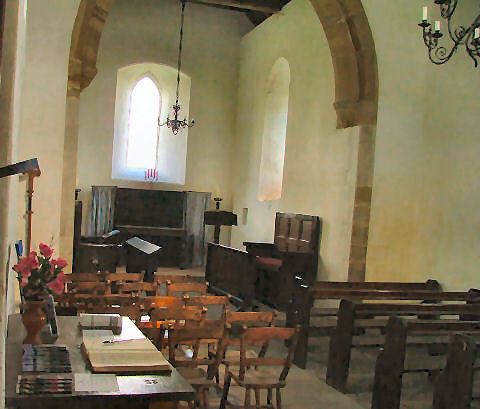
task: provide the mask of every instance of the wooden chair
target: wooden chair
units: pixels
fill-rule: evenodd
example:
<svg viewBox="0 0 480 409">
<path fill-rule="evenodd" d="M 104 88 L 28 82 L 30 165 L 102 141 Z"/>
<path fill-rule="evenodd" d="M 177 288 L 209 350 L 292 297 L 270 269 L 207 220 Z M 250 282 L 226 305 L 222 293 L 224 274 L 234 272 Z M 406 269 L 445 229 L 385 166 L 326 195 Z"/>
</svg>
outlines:
<svg viewBox="0 0 480 409">
<path fill-rule="evenodd" d="M 128 283 L 123 283 L 118 285 L 118 290 L 119 294 L 130 294 L 138 296 L 142 296 L 144 291 L 151 296 L 155 296 L 159 295 L 158 292 L 159 288 L 156 282 L 130 282 Z"/>
<path fill-rule="evenodd" d="M 98 295 L 110 295 L 110 287 L 107 283 L 103 282 L 91 282 L 67 282 L 67 293 L 80 294 L 90 294 L 95 296 Z"/>
<path fill-rule="evenodd" d="M 191 306 L 208 308 L 207 309 L 206 325 L 217 325 L 224 326 L 226 321 L 226 315 L 229 310 L 230 302 L 230 297 L 226 296 L 213 296 L 209 295 L 199 296 L 189 296 L 187 295 L 183 297 L 186 306 Z"/>
<path fill-rule="evenodd" d="M 260 243 L 244 242 L 251 261 L 255 265 L 257 274 L 256 298 L 283 310 L 287 308 L 288 302 L 292 295 L 294 276 L 300 274 L 305 280 L 315 280 L 317 273 L 321 228 L 321 219 L 317 216 L 280 213 L 276 212 L 274 243 Z"/>
<path fill-rule="evenodd" d="M 128 282 L 141 282 L 143 279 L 143 273 L 111 273 L 106 275 L 105 279 L 106 281 L 115 282 L 119 282 L 123 283 Z"/>
<path fill-rule="evenodd" d="M 119 293 L 119 286 L 125 283 L 133 283 L 142 282 L 143 278 L 143 273 L 111 273 L 105 275 L 105 281 L 110 285 L 112 293 Z"/>
<path fill-rule="evenodd" d="M 96 272 L 98 273 L 78 273 L 68 274 L 67 277 L 67 282 L 95 282 L 102 281 L 101 272 Z"/>
<path fill-rule="evenodd" d="M 224 327 L 212 328 L 207 326 L 202 328 L 174 328 L 169 331 L 169 361 L 192 386 L 196 392 L 195 404 L 204 409 L 209 409 L 209 388 L 215 385 L 212 374 L 216 373 L 227 344 L 228 344 L 228 332 L 224 331 Z M 213 358 L 206 352 L 202 355 L 197 349 L 189 358 L 182 354 L 182 359 L 179 359 L 178 355 L 180 351 L 177 346 L 182 344 L 201 345 L 202 341 L 214 339 L 219 345 L 219 354 Z M 194 403 L 190 401 L 189 407 L 194 408 Z M 209 370 L 205 371 L 201 366 L 207 366 Z"/>
<path fill-rule="evenodd" d="M 281 389 L 286 386 L 286 379 L 292 362 L 299 331 L 298 325 L 296 328 L 278 328 L 274 327 L 252 328 L 246 328 L 242 334 L 240 340 L 240 364 L 238 376 L 229 370 L 227 376 L 223 389 L 222 397 L 220 405 L 220 409 L 225 409 L 228 402 L 228 395 L 232 380 L 234 381 L 234 385 L 245 388 L 244 408 L 251 408 L 251 391 L 254 390 L 255 400 L 255 408 L 265 407 L 281 409 Z M 249 346 L 255 346 L 260 347 L 275 340 L 285 342 L 289 345 L 286 356 L 278 357 L 273 357 L 259 356 L 255 358 L 248 358 L 246 352 Z M 282 368 L 280 374 L 274 375 L 261 369 L 262 366 L 277 366 Z M 262 405 L 260 399 L 260 393 L 262 389 L 267 389 L 267 400 L 266 405 Z M 276 400 L 275 407 L 272 402 L 273 389 L 275 390 Z"/>
<path fill-rule="evenodd" d="M 163 274 L 155 273 L 154 278 L 154 282 L 157 282 L 159 286 L 159 294 L 163 295 L 167 295 L 167 282 L 178 283 L 201 282 L 202 277 L 195 277 L 188 274 L 184 275 L 167 274 Z"/>
<path fill-rule="evenodd" d="M 174 283 L 170 281 L 167 281 L 167 296 L 180 295 L 185 295 L 195 293 L 205 296 L 207 291 L 208 284 L 202 283 L 189 282 L 181 283 Z"/>
<path fill-rule="evenodd" d="M 278 313 L 277 311 L 267 312 L 234 312 L 228 311 L 226 314 L 226 325 L 231 328 L 228 347 L 221 363 L 225 366 L 225 375 L 224 382 L 225 384 L 228 372 L 231 366 L 240 366 L 240 350 L 237 348 L 240 347 L 240 342 L 239 331 L 249 327 L 271 327 L 274 325 L 274 321 Z M 260 357 L 265 356 L 268 346 L 268 341 L 262 347 L 258 355 Z M 246 351 L 247 357 L 255 357 L 256 355 L 254 351 Z M 218 374 L 216 374 L 217 383 L 218 381 Z"/>
<path fill-rule="evenodd" d="M 169 308 L 173 307 L 179 309 L 185 306 L 185 302 L 182 297 L 166 296 L 144 296 L 139 298 L 138 303 L 142 306 L 146 314 L 149 315 L 150 311 L 155 308 L 159 308 L 161 307 L 165 308 Z"/>
<path fill-rule="evenodd" d="M 122 316 L 130 317 L 129 318 L 136 323 L 140 322 L 140 319 L 142 315 L 142 309 L 137 305 L 123 306 L 99 305 L 98 306 L 90 307 L 85 310 L 89 313 L 108 314 L 118 314 Z"/>
<path fill-rule="evenodd" d="M 195 307 L 187 307 L 183 306 L 179 308 L 175 307 L 159 307 L 153 308 L 149 313 L 150 321 L 149 325 L 142 325 L 140 329 L 152 340 L 159 350 L 163 349 L 167 344 L 166 339 L 170 335 L 170 330 L 183 327 L 188 328 L 192 327 L 197 328 L 202 327 L 205 321 L 206 309 Z"/>
</svg>

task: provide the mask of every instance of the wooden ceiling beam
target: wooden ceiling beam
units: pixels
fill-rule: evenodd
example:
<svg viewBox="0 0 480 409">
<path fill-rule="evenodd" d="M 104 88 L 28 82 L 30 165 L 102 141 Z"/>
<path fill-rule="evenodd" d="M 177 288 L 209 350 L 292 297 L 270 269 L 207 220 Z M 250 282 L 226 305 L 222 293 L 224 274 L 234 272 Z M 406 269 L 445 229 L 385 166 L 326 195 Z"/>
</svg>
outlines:
<svg viewBox="0 0 480 409">
<path fill-rule="evenodd" d="M 256 26 L 260 24 L 269 17 L 269 14 L 264 13 L 256 11 L 248 10 L 244 12 L 255 27 Z"/>
<path fill-rule="evenodd" d="M 194 0 L 195 3 L 200 3 L 212 5 L 216 5 L 229 7 L 236 8 L 244 10 L 249 10 L 272 14 L 276 13 L 280 11 L 282 7 L 282 2 L 278 1 L 266 0 L 243 0 L 245 1 L 237 0 Z"/>
</svg>

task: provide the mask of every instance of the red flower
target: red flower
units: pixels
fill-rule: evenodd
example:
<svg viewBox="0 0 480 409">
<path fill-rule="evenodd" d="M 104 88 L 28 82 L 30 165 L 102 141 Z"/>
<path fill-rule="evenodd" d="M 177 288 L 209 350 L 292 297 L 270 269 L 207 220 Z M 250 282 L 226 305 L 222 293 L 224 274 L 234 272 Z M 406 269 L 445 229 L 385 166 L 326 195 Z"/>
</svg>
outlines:
<svg viewBox="0 0 480 409">
<path fill-rule="evenodd" d="M 66 275 L 67 274 L 61 273 L 60 272 L 57 276 L 57 280 L 64 284 L 65 283 L 66 283 L 68 279 Z"/>
<path fill-rule="evenodd" d="M 24 287 L 28 284 L 28 279 L 25 277 L 23 277 L 21 282 L 21 286 Z"/>
<path fill-rule="evenodd" d="M 47 245 L 43 243 L 40 243 L 39 245 L 40 253 L 47 259 L 49 259 L 53 254 L 53 249 L 52 249 Z"/>
<path fill-rule="evenodd" d="M 61 294 L 64 290 L 64 283 L 60 280 L 57 279 L 47 284 L 47 285 L 51 290 L 57 294 Z"/>
<path fill-rule="evenodd" d="M 60 257 L 54 261 L 57 267 L 63 268 L 67 266 L 68 264 L 66 260 Z M 53 263 L 53 260 L 52 261 Z"/>
<path fill-rule="evenodd" d="M 15 264 L 12 269 L 18 273 L 21 273 L 29 270 L 29 265 L 26 258 L 21 258 L 18 264 Z"/>
<path fill-rule="evenodd" d="M 32 269 L 36 269 L 39 265 L 38 261 L 33 257 L 28 256 L 30 257 L 24 257 L 20 259 L 19 263 L 13 266 L 14 271 L 21 274 L 22 276 L 27 277 L 31 275 L 31 271 Z"/>
</svg>

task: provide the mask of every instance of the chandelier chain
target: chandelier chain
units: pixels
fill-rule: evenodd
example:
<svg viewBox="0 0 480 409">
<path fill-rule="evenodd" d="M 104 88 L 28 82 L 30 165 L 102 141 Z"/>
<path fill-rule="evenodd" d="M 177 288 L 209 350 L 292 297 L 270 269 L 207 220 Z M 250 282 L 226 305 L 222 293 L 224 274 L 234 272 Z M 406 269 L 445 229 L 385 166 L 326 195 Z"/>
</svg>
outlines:
<svg viewBox="0 0 480 409">
<path fill-rule="evenodd" d="M 176 99 L 176 105 L 178 105 L 179 95 L 180 74 L 181 70 L 181 61 L 183 41 L 183 36 L 184 16 L 185 4 L 185 0 L 181 0 L 182 7 L 181 11 L 181 15 L 180 36 L 179 46 L 178 61 L 177 80 Z"/>
</svg>

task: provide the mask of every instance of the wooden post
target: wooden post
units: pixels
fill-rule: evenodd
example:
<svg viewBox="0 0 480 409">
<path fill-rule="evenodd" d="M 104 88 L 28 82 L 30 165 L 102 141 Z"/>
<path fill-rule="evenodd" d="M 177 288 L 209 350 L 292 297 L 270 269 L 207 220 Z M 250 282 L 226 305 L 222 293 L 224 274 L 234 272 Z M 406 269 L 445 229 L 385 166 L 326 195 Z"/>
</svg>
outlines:
<svg viewBox="0 0 480 409">
<path fill-rule="evenodd" d="M 355 316 L 355 303 L 349 300 L 343 299 L 340 304 L 337 316 L 337 325 L 335 330 L 330 339 L 330 345 L 328 363 L 327 367 L 326 382 L 331 386 L 342 392 L 346 392 L 353 337 Z"/>
<path fill-rule="evenodd" d="M 313 297 L 310 291 L 310 287 L 303 283 L 298 289 L 298 294 L 297 307 L 294 313 L 298 315 L 295 321 L 296 324 L 300 324 L 300 331 L 293 362 L 302 369 L 306 368 L 308 349 L 308 342 L 310 323 L 310 316 L 313 305 Z"/>
<path fill-rule="evenodd" d="M 475 361 L 476 351 L 476 342 L 466 336 L 460 334 L 456 334 L 451 336 L 448 349 L 446 367 L 445 371 L 440 374 L 435 383 L 432 409 L 447 409 L 451 408 L 462 409 L 469 409 L 472 397 L 473 377 L 473 369 Z"/>
<path fill-rule="evenodd" d="M 27 201 L 25 214 L 26 220 L 26 252 L 27 256 L 30 253 L 31 247 L 32 221 L 32 213 L 33 215 L 32 206 L 32 201 L 34 190 L 34 176 L 31 172 L 27 172 L 27 185 L 26 189 Z"/>
<path fill-rule="evenodd" d="M 402 381 L 402 377 L 404 366 L 406 348 L 407 330 L 407 323 L 402 319 L 396 316 L 391 316 L 386 327 L 385 347 L 377 357 L 372 398 L 372 404 L 371 409 L 400 409 L 400 404 Z"/>
</svg>

